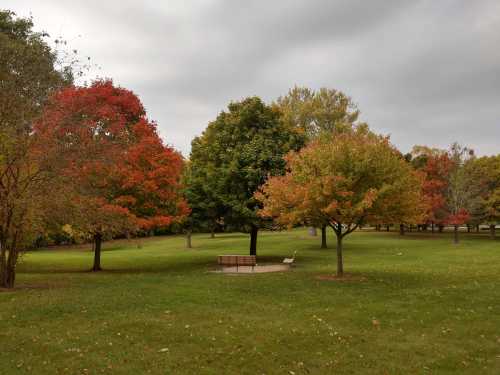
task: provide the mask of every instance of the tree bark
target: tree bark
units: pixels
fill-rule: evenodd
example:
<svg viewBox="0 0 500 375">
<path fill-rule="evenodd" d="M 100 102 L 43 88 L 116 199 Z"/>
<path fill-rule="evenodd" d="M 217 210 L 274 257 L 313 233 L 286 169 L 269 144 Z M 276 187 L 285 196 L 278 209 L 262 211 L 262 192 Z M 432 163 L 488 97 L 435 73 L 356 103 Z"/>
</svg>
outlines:
<svg viewBox="0 0 500 375">
<path fill-rule="evenodd" d="M 380 224 L 377 224 L 375 227 L 376 231 L 380 231 Z"/>
<path fill-rule="evenodd" d="M 101 265 L 101 252 L 102 238 L 102 234 L 98 233 L 94 235 L 94 262 L 92 271 L 96 272 L 102 270 Z"/>
<path fill-rule="evenodd" d="M 11 249 L 7 250 L 6 244 L 0 242 L 0 287 L 6 288 L 10 289 L 14 287 L 16 275 L 16 267 L 18 255 L 18 251 L 15 247 L 15 240 L 13 244 Z"/>
<path fill-rule="evenodd" d="M 490 227 L 490 237 L 491 239 L 495 239 L 496 237 L 496 232 L 495 234 L 496 226 L 495 224 L 491 224 Z"/>
<path fill-rule="evenodd" d="M 454 228 L 454 243 L 456 244 L 460 243 L 459 242 L 458 225 L 455 225 Z"/>
<path fill-rule="evenodd" d="M 344 272 L 343 271 L 343 252 L 342 235 L 337 233 L 336 232 L 337 238 L 337 245 L 336 249 L 337 255 L 337 276 L 339 277 L 343 277 Z"/>
<path fill-rule="evenodd" d="M 433 235 L 435 232 L 435 225 L 433 221 L 431 224 L 431 229 Z"/>
<path fill-rule="evenodd" d="M 404 224 L 400 224 L 400 235 L 405 235 L 405 226 Z"/>
<path fill-rule="evenodd" d="M 390 230 L 390 225 L 386 225 L 386 231 L 389 232 Z"/>
<path fill-rule="evenodd" d="M 479 233 L 480 231 L 480 226 L 478 225 L 476 225 L 476 233 Z"/>
<path fill-rule="evenodd" d="M 250 255 L 254 255 L 255 257 L 257 250 L 257 243 L 258 227 L 253 224 L 252 223 L 251 228 L 250 237 L 251 235 L 250 242 Z"/>
<path fill-rule="evenodd" d="M 439 233 L 443 233 L 444 227 L 443 225 L 439 225 L 438 228 Z"/>
<path fill-rule="evenodd" d="M 192 240 L 192 231 L 190 230 L 189 229 L 186 233 L 186 246 L 188 249 L 192 248 L 192 243 L 191 238 Z"/>
<path fill-rule="evenodd" d="M 211 227 L 211 229 L 210 238 L 213 239 L 215 238 L 215 227 Z"/>
<path fill-rule="evenodd" d="M 467 233 L 470 233 L 471 232 L 471 228 L 469 224 L 467 224 Z"/>
<path fill-rule="evenodd" d="M 18 245 L 18 238 L 22 236 L 20 230 L 14 230 L 11 240 L 8 243 L 3 236 L 0 242 L 0 286 L 7 288 L 13 288 L 15 283 L 16 275 L 16 267 L 20 252 Z"/>
<path fill-rule="evenodd" d="M 7 258 L 6 248 L 2 240 L 0 238 L 0 286 L 3 287 L 7 287 L 6 284 L 6 256 Z"/>
<path fill-rule="evenodd" d="M 5 263 L 0 270 L 0 287 L 10 289 L 14 287 L 16 274 L 15 273 L 15 266 L 12 266 L 8 261 L 6 265 Z"/>
<path fill-rule="evenodd" d="M 325 225 L 323 225 L 321 229 L 321 249 L 327 249 L 327 226 Z"/>
<path fill-rule="evenodd" d="M 5 286 L 5 288 L 9 288 L 10 289 L 14 287 L 16 274 L 15 271 L 15 265 L 9 264 L 6 269 Z"/>
</svg>

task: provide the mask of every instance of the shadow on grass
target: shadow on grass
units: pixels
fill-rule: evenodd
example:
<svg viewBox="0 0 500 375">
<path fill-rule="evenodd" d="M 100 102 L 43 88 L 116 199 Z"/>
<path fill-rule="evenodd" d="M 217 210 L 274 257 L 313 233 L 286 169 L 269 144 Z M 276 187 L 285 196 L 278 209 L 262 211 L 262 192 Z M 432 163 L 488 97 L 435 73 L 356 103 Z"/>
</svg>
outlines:
<svg viewBox="0 0 500 375">
<path fill-rule="evenodd" d="M 187 259 L 183 259 L 175 258 L 165 262 L 160 262 L 152 266 L 150 265 L 139 264 L 131 267 L 128 263 L 121 266 L 116 264 L 109 268 L 105 267 L 107 262 L 103 261 L 102 270 L 95 272 L 91 270 L 91 263 L 89 263 L 87 268 L 68 266 L 60 265 L 55 268 L 47 269 L 31 268 L 21 269 L 18 273 L 27 274 L 118 274 L 130 274 L 153 273 L 183 273 L 205 271 L 218 267 L 217 256 L 213 255 L 204 255 L 195 259 L 191 258 Z M 261 265 L 272 264 L 281 264 L 283 260 L 284 256 L 267 255 L 257 256 L 257 263 Z M 311 260 L 315 258 L 311 257 Z"/>
<path fill-rule="evenodd" d="M 123 266 L 118 265 L 108 268 L 106 266 L 106 262 L 104 261 L 101 271 L 94 272 L 91 268 L 91 263 L 89 262 L 88 267 L 84 268 L 84 266 L 78 268 L 71 266 L 67 266 L 61 265 L 56 268 L 50 269 L 47 268 L 43 269 L 28 268 L 19 270 L 19 274 L 41 274 L 39 275 L 48 274 L 124 274 L 128 273 L 132 274 L 151 273 L 185 272 L 202 270 L 209 266 L 217 264 L 216 259 L 212 258 L 201 258 L 196 260 L 182 261 L 178 259 L 172 260 L 168 262 L 158 263 L 153 266 L 138 264 L 132 267 L 128 264 L 124 264 Z"/>
</svg>

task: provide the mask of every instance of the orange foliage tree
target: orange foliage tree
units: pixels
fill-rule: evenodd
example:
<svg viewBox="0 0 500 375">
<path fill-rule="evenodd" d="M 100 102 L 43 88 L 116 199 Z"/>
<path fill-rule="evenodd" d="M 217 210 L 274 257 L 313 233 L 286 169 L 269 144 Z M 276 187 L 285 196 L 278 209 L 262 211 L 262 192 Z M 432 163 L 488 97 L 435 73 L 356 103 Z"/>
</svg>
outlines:
<svg viewBox="0 0 500 375">
<path fill-rule="evenodd" d="M 70 87 L 59 92 L 52 97 L 42 118 L 36 125 L 35 133 L 38 138 L 39 151 L 51 155 L 54 167 L 70 187 L 67 199 L 69 215 L 64 215 L 64 219 L 77 229 L 93 237 L 95 253 L 93 271 L 101 270 L 100 260 L 101 244 L 104 237 L 120 233 L 127 233 L 139 230 L 147 231 L 167 226 L 189 214 L 189 209 L 179 193 L 183 161 L 181 155 L 170 147 L 164 145 L 157 132 L 156 125 L 148 120 L 140 100 L 130 91 L 114 86 L 111 81 L 98 81 L 87 87 Z"/>
<path fill-rule="evenodd" d="M 343 276 L 343 238 L 364 223 L 377 221 L 394 222 L 417 222 L 421 217 L 425 208 L 422 202 L 422 177 L 408 165 L 386 137 L 378 136 L 363 128 L 333 136 L 328 139 L 314 141 L 299 152 L 292 152 L 286 157 L 288 173 L 283 176 L 271 177 L 255 196 L 263 203 L 262 216 L 274 218 L 279 224 L 288 225 L 325 221 L 333 228 L 337 238 L 337 276 Z"/>
</svg>

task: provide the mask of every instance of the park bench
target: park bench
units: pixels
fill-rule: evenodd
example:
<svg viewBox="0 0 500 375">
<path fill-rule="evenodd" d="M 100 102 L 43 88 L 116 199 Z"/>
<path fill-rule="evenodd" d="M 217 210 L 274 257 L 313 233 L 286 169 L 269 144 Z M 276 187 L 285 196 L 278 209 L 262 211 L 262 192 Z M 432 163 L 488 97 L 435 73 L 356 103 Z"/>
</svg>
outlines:
<svg viewBox="0 0 500 375">
<path fill-rule="evenodd" d="M 218 255 L 218 264 L 222 266 L 233 267 L 237 268 L 241 266 L 252 266 L 252 271 L 256 263 L 256 256 L 250 255 Z"/>
<path fill-rule="evenodd" d="M 283 260 L 283 264 L 288 264 L 286 265 L 292 266 L 294 264 L 297 251 L 294 251 L 292 258 L 286 258 Z"/>
</svg>

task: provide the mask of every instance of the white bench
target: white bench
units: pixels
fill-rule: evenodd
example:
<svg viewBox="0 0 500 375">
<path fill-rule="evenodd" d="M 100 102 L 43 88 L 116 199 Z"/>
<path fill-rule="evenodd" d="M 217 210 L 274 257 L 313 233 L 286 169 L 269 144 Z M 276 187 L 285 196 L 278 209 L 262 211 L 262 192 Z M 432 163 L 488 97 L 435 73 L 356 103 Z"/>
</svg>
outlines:
<svg viewBox="0 0 500 375">
<path fill-rule="evenodd" d="M 290 265 L 290 266 L 293 265 L 295 260 L 296 254 L 297 251 L 294 251 L 292 258 L 286 258 L 283 260 L 283 264 Z"/>
</svg>

